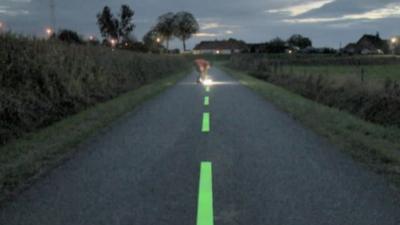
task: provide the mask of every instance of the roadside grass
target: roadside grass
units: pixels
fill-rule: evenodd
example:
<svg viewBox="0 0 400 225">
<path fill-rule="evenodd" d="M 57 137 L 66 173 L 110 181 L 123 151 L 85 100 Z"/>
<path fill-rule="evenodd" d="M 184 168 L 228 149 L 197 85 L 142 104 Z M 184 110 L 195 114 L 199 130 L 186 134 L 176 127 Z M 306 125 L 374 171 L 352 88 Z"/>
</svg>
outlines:
<svg viewBox="0 0 400 225">
<path fill-rule="evenodd" d="M 186 75 L 188 70 L 184 72 L 171 75 L 166 78 L 161 79 L 139 88 L 133 91 L 128 92 L 116 98 L 103 103 L 98 104 L 79 113 L 68 117 L 45 128 L 33 133 L 28 134 L 18 139 L 0 147 L 0 203 L 1 203 L 14 196 L 27 187 L 39 178 L 68 158 L 77 150 L 78 145 L 89 137 L 94 135 L 101 129 L 106 127 L 112 122 L 126 113 L 131 111 L 144 101 L 159 94 L 176 83 Z"/>
<path fill-rule="evenodd" d="M 370 79 L 379 80 L 383 81 L 387 79 L 400 80 L 400 65 L 396 64 L 392 64 L 388 65 L 365 65 L 361 66 L 341 65 L 291 65 L 283 66 L 281 72 L 287 74 L 294 74 L 294 72 L 309 75 L 337 76 L 354 76 L 361 77 L 361 70 L 365 71 L 364 72 L 364 79 Z"/>
<path fill-rule="evenodd" d="M 337 109 L 325 106 L 284 89 L 253 77 L 242 72 L 236 71 L 219 64 L 220 68 L 229 73 L 241 83 L 246 86 L 254 90 L 281 109 L 289 114 L 294 118 L 313 130 L 317 133 L 325 137 L 331 142 L 336 145 L 343 151 L 351 155 L 354 160 L 360 162 L 378 174 L 383 174 L 398 191 L 400 190 L 400 128 L 396 127 L 386 127 L 367 122 L 348 113 Z"/>
</svg>

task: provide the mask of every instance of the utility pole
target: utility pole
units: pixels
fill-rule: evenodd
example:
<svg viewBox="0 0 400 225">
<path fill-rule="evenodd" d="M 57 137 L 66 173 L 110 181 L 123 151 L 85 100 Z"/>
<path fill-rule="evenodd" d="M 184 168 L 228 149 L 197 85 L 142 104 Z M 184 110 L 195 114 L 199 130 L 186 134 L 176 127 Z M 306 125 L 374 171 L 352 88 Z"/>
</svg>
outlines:
<svg viewBox="0 0 400 225">
<path fill-rule="evenodd" d="M 50 12 L 50 22 L 52 30 L 55 31 L 56 29 L 56 23 L 55 8 L 55 4 L 54 0 L 49 0 Z"/>
</svg>

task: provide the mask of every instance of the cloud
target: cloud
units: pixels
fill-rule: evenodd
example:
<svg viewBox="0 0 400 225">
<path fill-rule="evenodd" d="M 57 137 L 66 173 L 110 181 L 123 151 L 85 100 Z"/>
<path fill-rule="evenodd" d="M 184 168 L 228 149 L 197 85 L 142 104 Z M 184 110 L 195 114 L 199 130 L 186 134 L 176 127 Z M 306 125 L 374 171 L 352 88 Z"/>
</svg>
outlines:
<svg viewBox="0 0 400 225">
<path fill-rule="evenodd" d="M 222 24 L 218 22 L 201 22 L 200 24 L 200 28 L 201 30 L 205 30 L 222 29 L 232 29 L 240 27 L 235 25 Z"/>
<path fill-rule="evenodd" d="M 193 36 L 198 37 L 216 37 L 219 35 L 215 33 L 200 32 L 198 33 L 197 33 Z"/>
<path fill-rule="evenodd" d="M 0 4 L 0 15 L 2 14 L 8 16 L 10 16 L 25 15 L 29 14 L 29 11 L 28 10 L 14 9 L 9 8 L 11 7 L 5 6 L 1 6 Z"/>
<path fill-rule="evenodd" d="M 338 22 L 342 21 L 363 20 L 376 20 L 380 19 L 396 17 L 400 17 L 400 3 L 391 3 L 379 9 L 376 9 L 361 13 L 349 14 L 336 17 L 315 17 L 303 18 L 287 19 L 283 20 L 284 22 L 291 23 L 303 23 L 310 24 L 315 23 Z"/>
<path fill-rule="evenodd" d="M 335 1 L 336 0 L 319 0 L 315 1 L 307 2 L 301 4 L 284 8 L 268 10 L 265 11 L 268 13 L 287 13 L 291 16 L 298 16 L 310 11 L 313 10 L 321 8 L 326 5 Z"/>
<path fill-rule="evenodd" d="M 200 26 L 202 30 L 216 29 L 221 27 L 221 25 L 219 23 L 215 22 L 210 22 L 208 23 L 202 23 Z"/>
</svg>

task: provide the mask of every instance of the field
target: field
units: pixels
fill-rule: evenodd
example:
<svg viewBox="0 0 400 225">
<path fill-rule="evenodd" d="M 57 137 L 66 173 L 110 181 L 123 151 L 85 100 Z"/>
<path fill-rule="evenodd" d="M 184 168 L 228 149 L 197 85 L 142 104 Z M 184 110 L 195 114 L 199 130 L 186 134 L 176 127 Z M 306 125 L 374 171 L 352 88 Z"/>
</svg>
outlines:
<svg viewBox="0 0 400 225">
<path fill-rule="evenodd" d="M 367 121 L 387 126 L 400 126 L 400 90 L 399 79 L 400 59 L 396 57 L 351 57 L 323 56 L 319 58 L 315 56 L 285 56 L 243 55 L 236 55 L 231 58 L 229 65 L 230 68 L 246 72 L 253 76 L 284 88 L 316 102 L 351 113 Z"/>
<path fill-rule="evenodd" d="M 361 79 L 363 73 L 365 79 L 372 79 L 382 81 L 389 79 L 396 80 L 400 80 L 400 64 L 393 64 L 389 65 L 366 65 L 362 66 L 340 65 L 318 65 L 312 66 L 291 65 L 293 66 L 286 65 L 282 67 L 282 73 L 289 74 L 294 74 L 299 73 L 309 75 L 339 76 L 348 77 L 354 76 L 353 77 Z"/>
</svg>

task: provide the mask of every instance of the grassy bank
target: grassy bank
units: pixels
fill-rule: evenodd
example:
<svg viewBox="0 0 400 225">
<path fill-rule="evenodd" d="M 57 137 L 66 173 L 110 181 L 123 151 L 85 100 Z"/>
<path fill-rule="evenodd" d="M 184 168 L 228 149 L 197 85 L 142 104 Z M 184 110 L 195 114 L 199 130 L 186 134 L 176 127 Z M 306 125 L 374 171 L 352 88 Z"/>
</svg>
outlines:
<svg viewBox="0 0 400 225">
<path fill-rule="evenodd" d="M 389 58 L 378 58 L 382 64 L 376 65 L 373 57 L 369 58 L 363 58 L 364 61 L 362 65 L 350 65 L 352 58 L 338 58 L 341 64 L 337 62 L 331 62 L 331 64 L 325 64 L 327 59 L 322 58 L 319 62 L 316 58 L 301 59 L 308 62 L 299 66 L 299 61 L 286 59 L 284 63 L 271 63 L 271 59 L 258 59 L 253 56 L 243 55 L 237 55 L 232 57 L 229 63 L 229 67 L 235 69 L 246 72 L 255 77 L 285 88 L 302 96 L 325 105 L 349 112 L 364 120 L 387 126 L 395 126 L 400 127 L 400 89 L 399 80 L 390 78 L 399 76 L 397 70 L 400 64 L 397 59 Z M 316 64 L 309 64 L 308 60 Z"/>
<path fill-rule="evenodd" d="M 360 119 L 350 114 L 340 110 L 322 105 L 282 88 L 250 76 L 245 73 L 230 69 L 226 67 L 221 67 L 231 74 L 243 84 L 254 90 L 302 123 L 316 132 L 324 136 L 337 145 L 345 152 L 351 155 L 355 160 L 365 164 L 375 172 L 382 174 L 398 188 L 400 188 L 400 128 L 390 127 L 386 127 L 370 123 Z"/>
<path fill-rule="evenodd" d="M 83 141 L 124 114 L 131 111 L 145 100 L 158 94 L 175 83 L 185 75 L 184 71 L 183 73 L 172 75 L 124 94 L 112 100 L 91 107 L 84 111 L 57 122 L 52 125 L 37 132 L 29 134 L 0 148 L 0 202 L 16 194 L 22 189 L 30 184 L 38 178 L 67 158 L 77 149 L 76 147 Z"/>
<path fill-rule="evenodd" d="M 339 65 L 311 65 L 307 66 L 303 65 L 286 65 L 282 66 L 281 73 L 290 74 L 295 74 L 301 73 L 301 74 L 317 76 L 321 75 L 325 76 L 344 77 L 352 77 L 356 79 L 374 80 L 374 82 L 379 82 L 383 83 L 388 79 L 396 80 L 400 80 L 400 64 L 392 64 L 388 65 L 369 65 L 361 66 Z"/>
<path fill-rule="evenodd" d="M 123 50 L 113 50 L 108 47 L 84 45 L 71 45 L 52 40 L 46 40 L 22 37 L 11 34 L 0 34 L 0 146 L 24 134 L 47 126 L 68 116 L 72 115 L 98 103 L 106 101 L 129 91 L 133 90 L 167 76 L 187 69 L 190 65 L 184 57 L 168 55 L 141 54 Z"/>
</svg>

